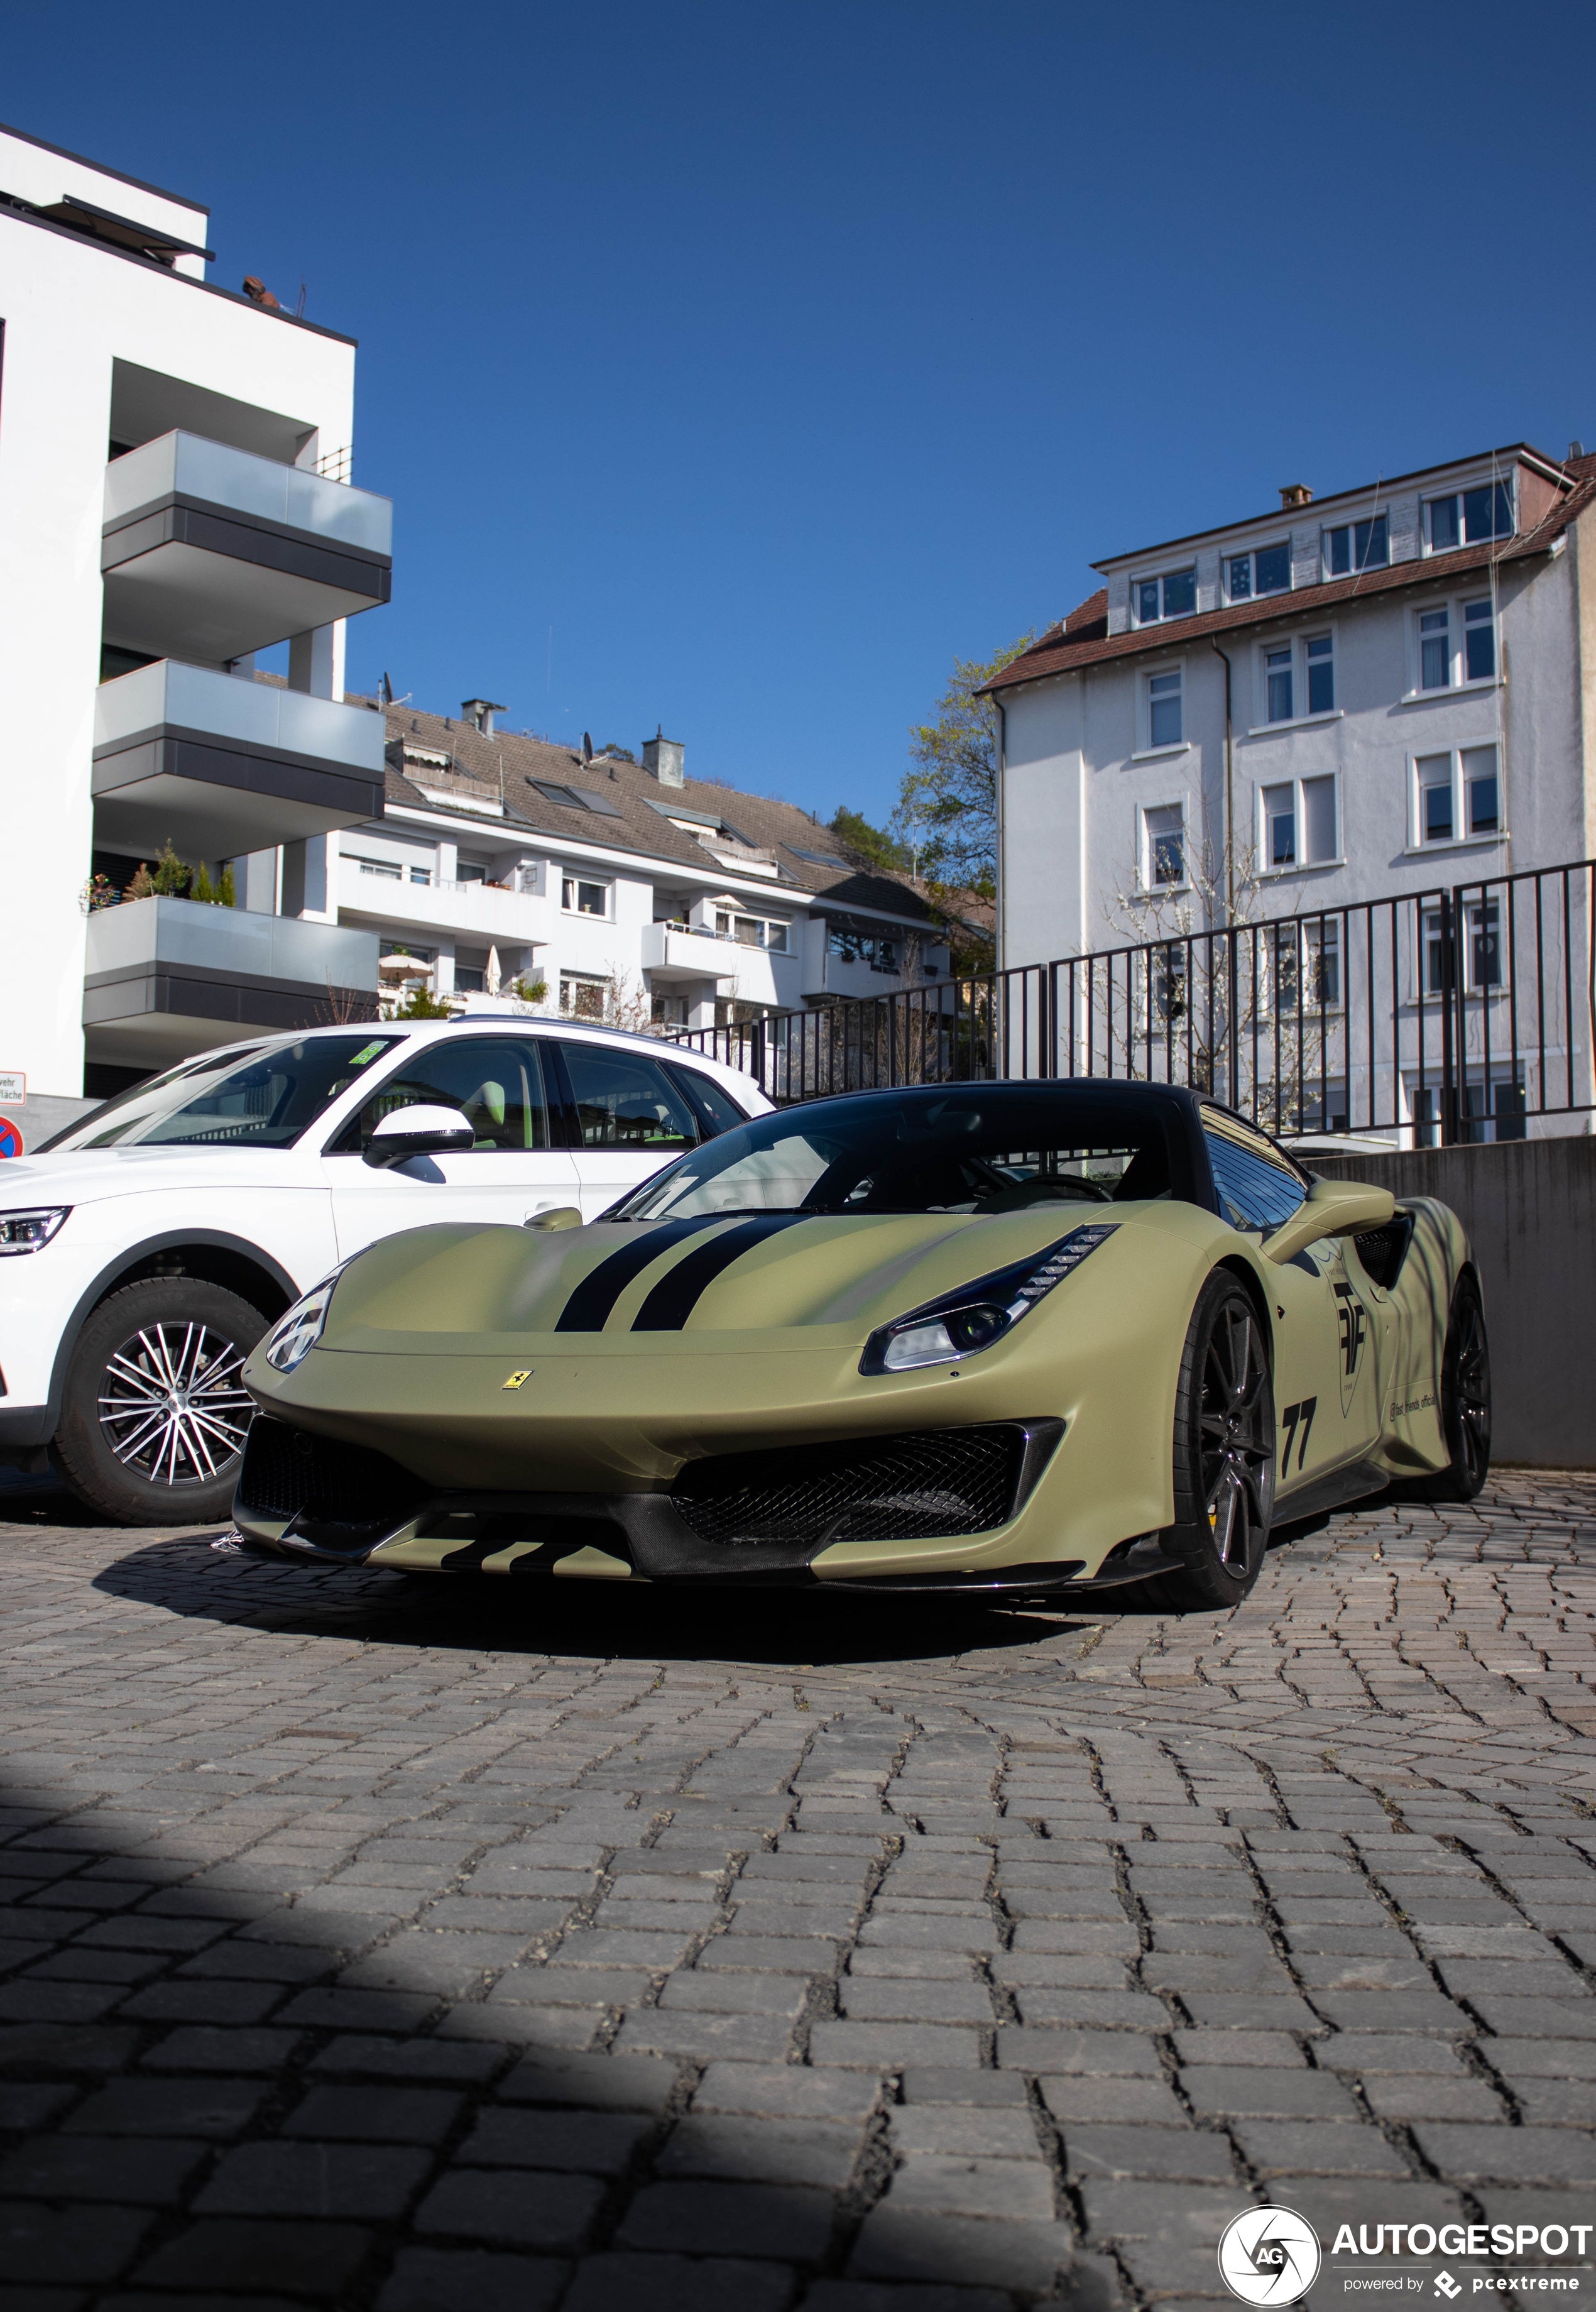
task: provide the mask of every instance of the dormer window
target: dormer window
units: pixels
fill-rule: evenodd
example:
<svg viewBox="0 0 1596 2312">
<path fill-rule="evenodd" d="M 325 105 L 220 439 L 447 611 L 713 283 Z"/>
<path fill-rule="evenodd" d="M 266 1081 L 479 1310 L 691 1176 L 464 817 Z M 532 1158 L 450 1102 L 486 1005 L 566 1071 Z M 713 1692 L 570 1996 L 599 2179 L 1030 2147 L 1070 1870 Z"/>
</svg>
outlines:
<svg viewBox="0 0 1596 2312">
<path fill-rule="evenodd" d="M 1425 502 L 1425 545 L 1432 554 L 1513 535 L 1513 495 L 1508 483 L 1500 481 Z"/>
<path fill-rule="evenodd" d="M 1195 565 L 1186 568 L 1136 582 L 1134 589 L 1137 624 L 1141 626 L 1191 616 L 1196 610 L 1196 576 Z"/>
<path fill-rule="evenodd" d="M 1388 567 L 1390 561 L 1388 518 L 1383 514 L 1355 522 L 1326 529 L 1322 534 L 1325 576 L 1331 578 L 1358 574 L 1369 569 Z"/>
<path fill-rule="evenodd" d="M 1227 597 L 1233 603 L 1291 590 L 1291 556 L 1289 541 L 1283 541 L 1243 554 L 1226 557 Z"/>
</svg>

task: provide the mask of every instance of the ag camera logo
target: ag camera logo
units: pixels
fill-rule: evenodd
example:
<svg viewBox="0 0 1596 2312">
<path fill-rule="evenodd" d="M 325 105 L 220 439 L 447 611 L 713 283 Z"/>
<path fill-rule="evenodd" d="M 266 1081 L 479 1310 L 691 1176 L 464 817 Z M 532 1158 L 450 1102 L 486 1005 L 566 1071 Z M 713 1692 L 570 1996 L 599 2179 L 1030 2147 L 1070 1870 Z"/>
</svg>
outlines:
<svg viewBox="0 0 1596 2312">
<path fill-rule="evenodd" d="M 1227 2226 L 1219 2243 L 1218 2261 L 1221 2276 L 1231 2293 L 1248 2305 L 1257 2307 L 1290 2306 L 1305 2295 L 1319 2274 L 1321 2255 L 1320 2242 L 1311 2226 L 1293 2209 L 1267 2205 L 1245 2211 Z"/>
</svg>

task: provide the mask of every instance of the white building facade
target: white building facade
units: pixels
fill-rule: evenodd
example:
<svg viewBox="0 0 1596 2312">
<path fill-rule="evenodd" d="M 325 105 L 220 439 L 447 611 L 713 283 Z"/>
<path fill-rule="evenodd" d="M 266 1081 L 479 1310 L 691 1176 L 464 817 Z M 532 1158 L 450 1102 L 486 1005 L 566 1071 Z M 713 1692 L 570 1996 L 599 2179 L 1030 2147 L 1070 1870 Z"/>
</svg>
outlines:
<svg viewBox="0 0 1596 2312">
<path fill-rule="evenodd" d="M 1509 1119 L 1526 1096 L 1521 1059 L 1488 1029 L 1510 1003 L 1506 950 L 1518 927 L 1504 877 L 1588 859 L 1596 848 L 1596 734 L 1586 704 L 1596 680 L 1596 458 L 1553 459 L 1521 444 L 1322 499 L 1289 488 L 1275 513 L 1101 561 L 1101 589 L 1002 674 L 991 689 L 1001 708 L 1000 961 L 1017 968 L 1267 918 L 1303 917 L 1291 992 L 1340 1015 L 1365 998 L 1390 1013 L 1388 1064 L 1341 1043 L 1321 1020 L 1304 1069 L 1324 1081 L 1296 1099 L 1293 1120 L 1338 1128 L 1353 1110 L 1416 1125 L 1431 1115 L 1433 1068 L 1401 1015 L 1439 1002 L 1443 988 L 1434 952 L 1443 893 L 1478 885 L 1461 903 L 1469 1011 L 1455 1024 L 1486 1053 L 1469 1112 Z M 1407 895 L 1406 913 L 1381 912 L 1378 938 L 1404 943 L 1354 987 L 1354 949 L 1377 918 L 1355 909 Z M 1565 1010 L 1550 1025 L 1565 1061 L 1583 1030 Z M 1386 1073 L 1381 1091 L 1352 1087 L 1359 1064 Z M 1156 1036 L 1166 1027 L 1156 990 L 1144 999 Z"/>
<path fill-rule="evenodd" d="M 266 294 L 227 292 L 208 280 L 205 207 L 13 131 L 0 131 L 0 632 L 4 750 L 0 784 L 11 869 L 0 924 L 0 1077 L 33 1108 L 99 1092 L 254 1026 L 305 1023 L 376 991 L 376 941 L 329 923 L 314 907 L 329 832 L 381 810 L 382 748 L 368 713 L 342 704 L 343 619 L 389 597 L 391 544 L 388 501 L 350 486 L 354 342 L 288 314 Z M 240 903 L 232 909 L 167 896 L 90 910 L 85 889 L 97 868 L 110 892 L 167 846 L 215 881 L 229 861 Z M 253 682 L 255 652 L 289 642 L 288 685 Z"/>
<path fill-rule="evenodd" d="M 872 871 L 796 807 L 687 777 L 683 745 L 658 737 L 630 756 L 591 756 L 495 725 L 500 708 L 472 699 L 455 719 L 391 705 L 385 710 L 387 784 L 382 816 L 330 838 L 325 920 L 377 936 L 385 1002 L 390 1008 L 419 987 L 430 1000 L 469 1009 L 508 1004 L 644 1029 L 702 1029 L 936 981 L 949 971 L 947 941 L 910 880 Z"/>
</svg>

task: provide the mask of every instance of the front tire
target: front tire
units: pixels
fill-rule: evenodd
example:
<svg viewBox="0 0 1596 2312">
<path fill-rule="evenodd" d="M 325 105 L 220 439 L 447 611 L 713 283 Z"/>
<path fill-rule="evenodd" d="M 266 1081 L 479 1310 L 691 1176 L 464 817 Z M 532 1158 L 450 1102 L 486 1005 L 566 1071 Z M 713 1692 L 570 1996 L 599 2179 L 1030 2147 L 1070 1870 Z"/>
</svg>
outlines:
<svg viewBox="0 0 1596 2312">
<path fill-rule="evenodd" d="M 253 1406 L 240 1377 L 244 1361 L 267 1329 L 267 1318 L 233 1292 L 197 1279 L 143 1280 L 113 1293 L 90 1314 L 73 1353 L 54 1449 L 67 1484 L 83 1504 L 120 1524 L 171 1526 L 210 1522 L 228 1516 Z"/>
<path fill-rule="evenodd" d="M 1475 1279 L 1466 1274 L 1460 1279 L 1453 1294 L 1442 1362 L 1441 1409 L 1443 1427 L 1451 1457 L 1447 1469 L 1418 1484 L 1422 1497 L 1434 1502 L 1467 1502 L 1478 1497 L 1489 1472 L 1491 1440 L 1491 1382 L 1488 1345 L 1480 1296 Z"/>
<path fill-rule="evenodd" d="M 1161 1576 L 1153 1586 L 1154 1602 L 1170 1612 L 1224 1611 L 1240 1604 L 1250 1591 L 1262 1567 L 1274 1507 L 1276 1424 L 1268 1344 L 1253 1302 L 1237 1279 L 1223 1270 L 1209 1277 L 1193 1312 L 1180 1366 L 1173 1436 L 1174 1524 L 1160 1537 L 1164 1554 L 1181 1560 L 1181 1571 Z"/>
</svg>

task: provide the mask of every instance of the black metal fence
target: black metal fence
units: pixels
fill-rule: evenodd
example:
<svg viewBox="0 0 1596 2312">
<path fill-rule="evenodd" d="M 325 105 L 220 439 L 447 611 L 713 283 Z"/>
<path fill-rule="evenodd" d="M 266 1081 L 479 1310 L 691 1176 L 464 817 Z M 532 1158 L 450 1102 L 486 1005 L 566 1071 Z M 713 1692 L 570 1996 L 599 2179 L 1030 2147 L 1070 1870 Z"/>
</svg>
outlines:
<svg viewBox="0 0 1596 2312">
<path fill-rule="evenodd" d="M 1530 1117 L 1578 1117 L 1596 1108 L 1592 1059 L 1596 974 L 1592 946 L 1596 861 L 1584 862 L 1171 936 L 1042 964 L 922 985 L 714 1029 L 676 1031 L 676 1039 L 749 1072 L 779 1104 L 863 1088 L 989 1079 L 1114 1078 L 1172 1082 L 1208 1091 L 1276 1132 L 1396 1132 L 1407 1146 L 1524 1137 Z"/>
</svg>

